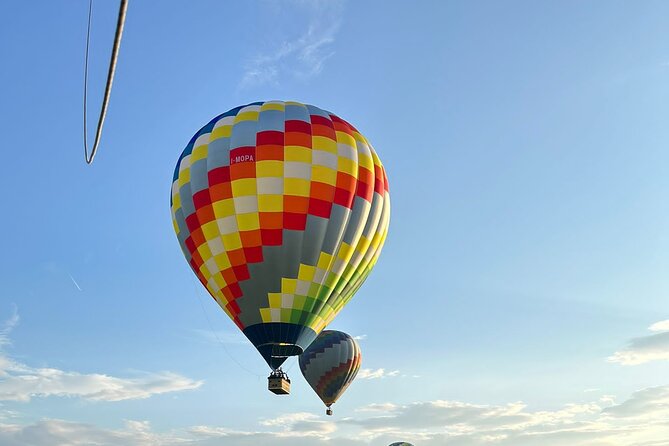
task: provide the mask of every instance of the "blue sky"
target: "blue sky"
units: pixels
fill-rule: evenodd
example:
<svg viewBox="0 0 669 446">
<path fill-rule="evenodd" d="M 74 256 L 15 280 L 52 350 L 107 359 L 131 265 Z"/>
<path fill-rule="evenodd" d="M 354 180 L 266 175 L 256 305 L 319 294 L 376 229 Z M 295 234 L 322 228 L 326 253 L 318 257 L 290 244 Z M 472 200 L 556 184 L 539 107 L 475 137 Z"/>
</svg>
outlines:
<svg viewBox="0 0 669 446">
<path fill-rule="evenodd" d="M 480 1 L 384 2 L 380 1 L 130 2 L 113 95 L 100 151 L 92 167 L 83 162 L 81 110 L 87 2 L 17 2 L 6 6 L 0 29 L 0 120 L 6 164 L 2 174 L 4 255 L 0 257 L 0 443 L 9 445 L 258 444 L 384 445 L 403 439 L 418 445 L 661 445 L 668 438 L 669 394 L 669 199 L 669 3 L 660 1 Z M 269 99 L 296 100 L 331 110 L 354 124 L 372 142 L 388 171 L 393 209 L 388 240 L 373 274 L 331 326 L 361 338 L 364 370 L 326 419 L 322 405 L 292 365 L 293 394 L 283 399 L 266 392 L 267 365 L 201 287 L 183 259 L 170 220 L 169 193 L 174 162 L 194 132 L 214 116 L 242 103 Z M 91 111 L 100 101 L 118 4 L 97 1 L 94 8 L 91 60 Z"/>
</svg>

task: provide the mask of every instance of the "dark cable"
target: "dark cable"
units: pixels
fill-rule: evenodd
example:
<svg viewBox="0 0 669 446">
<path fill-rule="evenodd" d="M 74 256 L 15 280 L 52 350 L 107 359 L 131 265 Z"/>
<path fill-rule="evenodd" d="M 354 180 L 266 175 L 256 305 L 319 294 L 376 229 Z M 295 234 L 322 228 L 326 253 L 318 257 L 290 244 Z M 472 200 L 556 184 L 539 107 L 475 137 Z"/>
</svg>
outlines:
<svg viewBox="0 0 669 446">
<path fill-rule="evenodd" d="M 92 11 L 92 0 L 89 0 L 89 8 L 86 47 L 85 60 L 84 87 L 83 122 L 84 138 L 85 160 L 87 164 L 91 164 L 96 154 L 99 144 L 103 126 L 109 102 L 112 86 L 124 25 L 127 9 L 128 0 L 121 0 L 120 4 L 115 36 L 108 71 L 104 95 L 99 117 L 94 144 L 90 156 L 88 155 L 87 132 L 87 90 L 88 66 L 90 35 Z"/>
</svg>

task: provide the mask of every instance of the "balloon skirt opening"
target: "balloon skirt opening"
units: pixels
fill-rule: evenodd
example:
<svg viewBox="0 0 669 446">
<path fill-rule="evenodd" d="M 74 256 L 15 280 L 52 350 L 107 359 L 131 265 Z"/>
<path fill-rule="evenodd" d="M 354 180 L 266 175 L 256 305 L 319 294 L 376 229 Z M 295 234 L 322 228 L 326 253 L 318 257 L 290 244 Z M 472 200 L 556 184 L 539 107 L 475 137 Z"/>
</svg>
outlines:
<svg viewBox="0 0 669 446">
<path fill-rule="evenodd" d="M 313 341 L 317 335 L 311 328 L 295 324 L 287 323 L 264 323 L 246 327 L 243 331 L 246 336 L 255 346 L 271 368 L 275 370 L 282 365 L 288 357 L 300 355 Z"/>
</svg>

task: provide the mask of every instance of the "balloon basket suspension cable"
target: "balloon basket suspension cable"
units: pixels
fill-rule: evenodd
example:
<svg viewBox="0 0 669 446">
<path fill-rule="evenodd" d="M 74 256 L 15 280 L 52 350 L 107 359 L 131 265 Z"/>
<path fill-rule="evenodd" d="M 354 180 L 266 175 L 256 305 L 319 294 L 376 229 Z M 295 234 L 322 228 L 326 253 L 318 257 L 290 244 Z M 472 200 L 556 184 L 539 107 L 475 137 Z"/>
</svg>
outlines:
<svg viewBox="0 0 669 446">
<path fill-rule="evenodd" d="M 106 115 L 110 97 L 120 46 L 125 20 L 127 10 L 128 0 L 121 0 L 119 8 L 116 30 L 109 65 L 105 89 L 96 131 L 94 143 L 90 155 L 88 153 L 87 130 L 87 101 L 88 79 L 88 66 L 90 37 L 92 10 L 92 0 L 89 0 L 89 7 L 85 58 L 84 75 L 83 114 L 83 133 L 85 156 L 85 160 L 87 164 L 92 164 L 96 154 L 100 141 L 103 126 Z"/>
<path fill-rule="evenodd" d="M 273 393 L 279 395 L 286 395 L 290 393 L 290 380 L 285 372 L 279 367 L 271 372 L 268 378 L 268 390 Z"/>
<path fill-rule="evenodd" d="M 290 365 L 287 367 L 286 372 L 287 373 L 291 371 L 296 364 L 297 362 L 297 360 L 293 361 L 291 361 Z M 291 357 L 287 358 L 290 360 Z"/>
</svg>

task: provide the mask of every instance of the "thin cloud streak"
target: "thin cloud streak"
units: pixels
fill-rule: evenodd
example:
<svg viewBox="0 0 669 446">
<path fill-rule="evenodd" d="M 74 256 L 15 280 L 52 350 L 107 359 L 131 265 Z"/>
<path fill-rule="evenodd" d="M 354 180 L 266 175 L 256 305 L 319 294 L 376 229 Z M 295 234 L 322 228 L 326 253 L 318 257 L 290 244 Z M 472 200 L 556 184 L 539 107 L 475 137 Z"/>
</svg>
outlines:
<svg viewBox="0 0 669 446">
<path fill-rule="evenodd" d="M 68 273 L 69 276 L 71 280 L 76 287 L 80 292 L 83 291 L 82 289 L 72 275 Z"/>
</svg>

